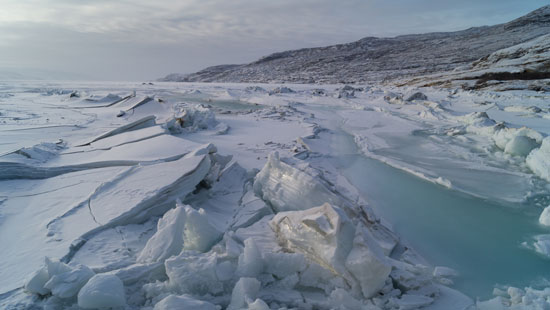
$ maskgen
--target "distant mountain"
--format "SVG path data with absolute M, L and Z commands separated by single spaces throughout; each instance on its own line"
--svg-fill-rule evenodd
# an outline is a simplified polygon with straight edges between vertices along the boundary
M 160 80 L 164 81 L 209 82 L 269 82 L 320 83 L 354 83 L 383 80 L 415 76 L 447 71 L 467 65 L 498 50 L 520 44 L 550 32 L 550 4 L 510 22 L 493 26 L 477 27 L 455 32 L 442 32 L 401 36 L 390 38 L 367 37 L 351 43 L 315 48 L 311 48 L 274 53 L 250 64 L 213 66 L 195 73 L 184 75 L 172 74 Z

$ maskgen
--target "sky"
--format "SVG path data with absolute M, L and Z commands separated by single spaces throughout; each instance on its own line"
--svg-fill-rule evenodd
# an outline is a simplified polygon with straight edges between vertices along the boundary
M 274 52 L 307 47 L 323 46 L 354 41 L 367 36 L 383 37 L 425 32 L 462 30 L 473 26 L 492 25 L 510 21 L 542 6 L 550 4 L 549 0 L 308 0 L 0 0 L 0 70 L 26 74 L 31 72 L 99 80 L 125 80 L 129 81 L 152 80 L 173 72 L 191 73 L 212 65 L 250 62 Z

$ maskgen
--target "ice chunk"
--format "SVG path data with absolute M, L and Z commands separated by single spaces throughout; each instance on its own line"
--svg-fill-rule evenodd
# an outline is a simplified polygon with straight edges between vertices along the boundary
M 445 277 L 455 277 L 459 276 L 459 274 L 456 270 L 446 267 L 442 266 L 439 266 L 435 267 L 433 272 L 433 276 L 438 278 Z
M 255 301 L 248 304 L 248 310 L 268 310 L 270 309 L 268 305 L 262 300 L 260 299 L 256 299 Z
M 233 224 L 230 226 L 235 230 L 242 227 L 247 227 L 256 222 L 265 216 L 272 213 L 271 209 L 266 205 L 264 201 L 254 195 L 253 191 L 249 191 L 242 197 L 241 208 L 237 212 L 237 213 L 234 217 Z
M 486 301 L 480 301 L 476 303 L 476 309 L 481 310 L 505 310 L 503 299 L 501 296 L 498 296 L 494 298 Z
M 185 224 L 183 232 L 184 236 L 184 250 L 193 250 L 201 252 L 206 252 L 211 248 L 213 244 L 221 239 L 222 233 L 210 224 L 208 217 L 203 209 L 196 210 L 186 205 L 183 207 L 185 211 Z M 181 206 L 181 203 L 177 204 Z
M 46 283 L 49 279 L 49 275 L 46 267 L 44 266 L 35 272 L 26 283 L 24 287 L 26 291 L 30 293 L 44 295 L 49 294 L 50 290 L 44 287 Z
M 362 228 L 360 224 L 356 231 L 356 235 L 353 241 L 353 247 L 346 260 L 345 264 L 347 269 L 358 282 L 364 297 L 370 298 L 383 288 L 388 277 L 391 271 L 391 265 L 387 262 L 382 250 L 369 234 L 367 228 Z
M 249 238 L 244 241 L 245 246 L 243 253 L 239 256 L 237 273 L 241 276 L 246 277 L 256 277 L 262 272 L 263 268 L 263 263 L 261 254 L 256 245 L 253 238 Z
M 367 228 L 360 224 L 357 228 L 340 208 L 325 204 L 321 206 L 302 211 L 283 212 L 276 215 L 270 223 L 277 236 L 278 241 L 285 249 L 296 252 L 303 253 L 306 257 L 343 278 L 352 286 L 353 291 L 367 298 L 371 297 L 383 287 L 391 269 L 380 247 L 370 234 Z
M 311 208 L 304 211 L 292 211 L 279 213 L 271 220 L 270 225 L 275 232 L 279 242 L 283 247 L 292 251 L 296 251 L 304 253 L 307 257 L 338 274 L 345 274 L 345 269 L 344 262 L 352 247 L 352 242 L 355 235 L 355 227 L 341 209 L 333 206 L 327 203 L 319 207 Z
M 178 256 L 167 259 L 165 262 L 166 273 L 169 279 L 169 284 L 182 293 L 187 293 L 196 295 L 217 294 L 223 292 L 223 284 L 217 276 L 217 265 L 218 259 L 215 253 L 200 254 L 195 252 L 184 252 Z
M 235 273 L 235 268 L 234 264 L 230 261 L 226 261 L 222 262 L 216 266 L 216 274 L 217 278 L 221 281 L 227 281 L 231 279 Z
M 361 309 L 364 307 L 362 303 L 349 294 L 346 290 L 339 288 L 332 290 L 329 301 L 331 309 L 350 309 L 348 310 L 357 309 Z
M 69 265 L 69 270 L 52 275 L 48 282 L 43 286 L 51 291 L 52 295 L 62 298 L 70 298 L 77 295 L 78 291 L 96 274 L 91 269 L 83 265 L 78 265 L 74 267 Z M 50 264 L 63 264 L 59 262 L 50 262 Z
M 216 119 L 214 112 L 210 109 L 200 104 L 182 104 L 174 107 L 175 111 L 175 116 L 166 123 L 166 127 L 172 132 L 176 133 L 180 133 L 185 131 L 190 132 L 194 132 L 200 130 L 211 129 L 216 127 L 219 123 Z
M 523 136 L 532 139 L 537 145 L 541 143 L 543 138 L 540 133 L 530 128 L 524 127 L 520 128 L 502 128 L 494 133 L 492 137 L 496 144 L 500 149 L 505 150 L 508 144 L 516 137 Z
M 283 278 L 302 271 L 306 269 L 307 265 L 304 255 L 300 253 L 265 253 L 264 256 L 265 267 L 265 271 L 279 278 Z
M 95 273 L 89 268 L 83 265 L 70 266 L 64 263 L 46 257 L 44 266 L 36 272 L 33 275 L 27 283 L 26 282 L 25 288 L 28 292 L 43 295 L 50 293 L 55 296 L 61 298 L 70 298 L 76 295 L 78 292 Z
M 550 235 L 548 234 L 541 234 L 543 235 L 538 235 L 534 237 L 535 241 L 533 244 L 534 250 L 540 254 L 541 254 L 547 257 L 550 257 Z
M 241 309 L 246 307 L 249 301 L 255 300 L 261 287 L 261 283 L 257 279 L 253 278 L 240 278 L 233 289 L 230 303 L 227 309 L 230 310 L 234 310 Z
M 539 219 L 539 223 L 546 226 L 550 226 L 550 206 L 547 206 L 543 211 L 540 216 Z
M 392 299 L 393 303 L 401 310 L 412 310 L 421 308 L 431 304 L 434 300 L 431 298 L 426 296 L 409 294 L 404 294 L 398 299 Z
M 125 295 L 123 283 L 117 276 L 106 274 L 97 274 L 90 279 L 86 285 L 84 285 L 78 294 L 78 306 L 85 309 L 109 308 L 116 307 L 122 307 L 126 305 Z
M 181 309 L 190 310 L 218 310 L 219 308 L 213 304 L 205 301 L 198 300 L 186 295 L 179 296 L 173 295 L 169 295 L 163 299 L 154 306 L 154 310 L 183 310 Z
M 533 139 L 526 136 L 514 136 L 506 145 L 504 151 L 509 154 L 513 155 L 522 156 L 527 156 L 534 148 L 538 147 L 538 143 Z
M 276 212 L 296 210 L 304 210 L 321 205 L 326 202 L 340 206 L 345 206 L 346 204 L 342 198 L 334 193 L 324 184 L 318 179 L 281 161 L 277 152 L 270 154 L 268 161 L 255 178 L 254 187 L 255 193 L 269 203 Z
M 138 257 L 136 261 L 143 263 L 150 263 L 164 260 L 171 256 L 179 254 L 183 248 L 184 243 L 183 236 L 183 232 L 185 224 L 185 210 L 181 207 L 175 207 L 177 208 L 167 211 L 157 224 L 157 232 L 150 238 Z
M 469 132 L 485 136 L 493 136 L 496 130 L 501 128 L 499 124 L 497 124 L 494 120 L 490 118 L 486 112 L 473 112 L 468 114 L 458 117 L 458 119 L 466 124 L 466 131 Z
M 526 162 L 528 166 L 535 174 L 544 179 L 550 182 L 550 137 L 546 137 L 542 142 L 541 147 L 532 151 L 526 158 Z

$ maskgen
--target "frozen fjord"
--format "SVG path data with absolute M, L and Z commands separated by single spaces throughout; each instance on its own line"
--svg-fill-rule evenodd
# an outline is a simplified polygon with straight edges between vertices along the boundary
M 69 293 L 81 290 L 90 277 L 83 266 L 88 266 L 96 274 L 113 274 L 123 282 L 125 307 L 167 309 L 171 305 L 220 306 L 234 308 L 273 306 L 333 308 L 339 305 L 351 309 L 361 307 L 400 308 L 427 306 L 448 310 L 449 300 L 462 309 L 473 302 L 442 285 L 457 282 L 458 287 L 468 287 L 468 281 L 486 280 L 479 292 L 467 291 L 469 295 L 486 297 L 494 284 L 522 286 L 536 285 L 540 278 L 520 279 L 513 273 L 496 275 L 493 271 L 476 269 L 478 279 L 469 276 L 476 266 L 463 262 L 454 264 L 436 253 L 442 249 L 428 245 L 436 235 L 417 231 L 439 218 L 426 216 L 417 221 L 402 221 L 403 212 L 382 210 L 409 203 L 396 199 L 379 198 L 361 185 L 377 184 L 376 172 L 356 179 L 360 165 L 351 173 L 330 157 L 342 153 L 343 145 L 331 144 L 330 134 L 343 130 L 352 135 L 363 154 L 437 184 L 417 195 L 444 195 L 449 189 L 497 203 L 494 212 L 517 215 L 523 228 L 525 244 L 509 245 L 518 253 L 541 266 L 547 262 L 537 250 L 537 236 L 545 234 L 536 218 L 548 201 L 547 183 L 532 173 L 523 156 L 506 153 L 506 144 L 516 136 L 532 135 L 538 149 L 536 133 L 521 133 L 508 129 L 502 151 L 495 140 L 499 120 L 507 120 L 507 129 L 527 125 L 543 137 L 549 132 L 540 122 L 548 113 L 544 95 L 531 92 L 512 94 L 456 92 L 422 89 L 429 99 L 402 100 L 403 96 L 416 92 L 412 89 L 320 87 L 294 85 L 276 88 L 271 85 L 160 84 L 156 85 L 122 84 L 93 85 L 37 85 L 6 90 L 5 102 L 13 102 L 24 98 L 40 120 L 40 109 L 55 109 L 60 116 L 68 110 L 64 125 L 51 139 L 36 133 L 45 126 L 9 117 L 10 129 L 1 135 L 26 144 L 10 148 L 2 158 L 2 168 L 25 167 L 41 171 L 37 176 L 20 169 L 23 175 L 2 180 L 0 212 L 5 249 L 1 262 L 10 272 L 2 281 L 2 305 L 29 305 L 75 307 L 80 297 Z M 37 269 L 44 280 L 42 284 L 27 286 L 27 291 L 54 296 L 41 301 L 22 292 L 23 279 Z M 109 135 L 104 134 L 154 115 L 154 121 Z M 407 243 L 402 243 L 374 214 L 383 215 Z M 459 159 L 485 180 L 472 179 L 457 163 Z M 465 239 L 460 230 L 445 235 L 451 245 Z M 460 276 L 454 279 L 451 271 L 431 268 L 435 263 L 457 268 Z M 525 100 L 541 109 L 536 113 L 519 109 Z M 491 236 L 480 231 L 478 244 L 492 244 Z M 35 132 L 17 140 L 17 127 Z M 60 281 L 69 275 L 80 274 L 81 282 Z M 44 256 L 49 256 L 55 261 L 41 270 Z M 136 91 L 135 99 L 113 103 Z M 281 229 L 282 217 L 287 219 L 290 230 Z M 370 266 L 380 266 L 381 274 L 369 272 Z M 299 240 L 306 240 L 318 248 L 310 249 Z M 334 226 L 349 227 L 340 232 L 329 229 Z M 486 215 L 492 220 L 512 217 Z M 371 203 L 377 211 L 373 213 L 365 203 Z M 71 267 L 54 262 L 60 258 Z M 415 143 L 402 143 L 412 136 Z M 72 289 L 59 289 L 59 282 Z M 82 114 L 88 123 L 78 123 Z M 277 150 L 280 157 L 267 156 Z M 176 197 L 183 201 L 176 209 Z M 200 97 L 204 106 L 195 106 Z M 123 299 L 113 297 L 114 305 Z M 412 186 L 420 180 L 410 179 Z

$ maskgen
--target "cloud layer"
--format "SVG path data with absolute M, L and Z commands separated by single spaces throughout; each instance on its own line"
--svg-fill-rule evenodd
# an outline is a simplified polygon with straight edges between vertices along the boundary
M 268 53 L 294 48 L 319 46 L 352 41 L 367 36 L 390 36 L 410 33 L 457 30 L 473 26 L 505 22 L 544 5 L 546 1 L 533 0 L 528 3 L 508 0 L 482 2 L 470 0 L 456 1 L 414 0 L 345 0 L 341 1 L 323 0 L 187 0 L 183 1 L 163 0 L 150 1 L 140 0 L 3 0 L 0 16 L 0 67 L 26 67 L 87 73 L 91 77 L 102 79 L 152 79 L 170 72 L 191 72 L 212 64 L 248 62 Z

